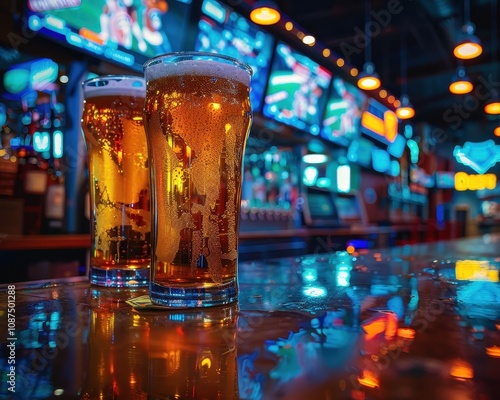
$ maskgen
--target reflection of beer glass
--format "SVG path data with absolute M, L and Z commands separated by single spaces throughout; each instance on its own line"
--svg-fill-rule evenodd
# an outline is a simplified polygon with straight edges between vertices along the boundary
M 91 239 L 90 280 L 93 285 L 120 287 L 145 286 L 149 283 L 150 243 L 149 174 L 146 137 L 143 126 L 143 109 L 145 90 L 144 79 L 132 76 L 104 76 L 84 81 L 83 86 L 85 103 L 82 121 L 82 128 L 88 148 L 91 209 Z
M 202 310 L 182 310 L 166 313 L 157 313 L 147 317 L 149 322 L 149 348 L 148 399 L 237 399 L 236 333 L 237 305 L 233 304 L 227 306 L 208 308 Z
M 152 276 L 150 286 L 150 297 L 153 302 L 167 306 L 196 307 L 230 303 L 236 300 L 238 289 L 236 277 L 237 269 L 238 233 L 243 155 L 252 117 L 249 98 L 251 68 L 234 59 L 209 53 L 173 53 L 150 59 L 144 66 L 147 85 L 145 108 L 145 126 L 148 139 L 151 173 L 152 200 L 154 211 L 152 234 Z
M 104 399 L 147 399 L 147 393 L 149 335 L 149 324 L 145 318 L 141 318 L 136 314 L 128 312 L 122 312 L 117 308 L 112 308 L 104 306 L 90 309 L 90 323 L 88 335 L 88 350 L 84 384 L 82 389 L 80 398 L 85 400 Z

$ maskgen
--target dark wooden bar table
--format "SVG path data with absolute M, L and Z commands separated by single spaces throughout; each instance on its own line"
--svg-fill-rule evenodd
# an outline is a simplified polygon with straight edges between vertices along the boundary
M 127 300 L 147 294 L 147 290 L 113 290 L 89 286 L 87 281 L 61 281 L 3 285 L 1 295 L 0 324 L 2 377 L 0 399 L 209 399 L 500 399 L 500 287 L 498 282 L 500 261 L 500 234 L 479 237 L 378 250 L 352 255 L 337 252 L 243 263 L 239 267 L 240 298 L 237 304 L 207 309 L 166 311 L 131 307 Z

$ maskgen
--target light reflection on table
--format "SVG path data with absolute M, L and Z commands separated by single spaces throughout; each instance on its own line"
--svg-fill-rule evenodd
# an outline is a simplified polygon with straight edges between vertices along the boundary
M 240 264 L 240 299 L 238 304 L 201 310 L 135 311 L 124 301 L 145 293 L 144 288 L 131 291 L 90 287 L 87 283 L 66 284 L 16 289 L 16 397 L 11 397 L 5 379 L 0 384 L 0 398 L 39 399 L 51 398 L 118 399 L 402 399 L 497 399 L 497 372 L 500 368 L 500 287 L 498 281 L 500 237 L 490 236 L 463 241 L 421 245 L 359 254 L 354 257 L 344 253 L 323 254 Z M 2 342 L 1 371 L 9 371 L 6 333 Z M 4 309 L 0 323 L 0 332 L 7 332 L 7 317 Z M 7 304 L 7 294 L 1 293 L 3 304 Z M 479 250 L 464 254 L 464 248 Z

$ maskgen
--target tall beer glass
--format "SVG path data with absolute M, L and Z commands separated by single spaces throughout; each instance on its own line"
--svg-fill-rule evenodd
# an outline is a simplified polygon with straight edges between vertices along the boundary
M 147 143 L 143 123 L 143 110 L 145 91 L 145 83 L 143 78 L 131 76 L 102 76 L 83 82 L 84 108 L 82 119 L 82 127 L 88 151 L 90 190 L 91 230 L 90 282 L 95 285 L 111 287 L 128 287 L 145 286 L 149 285 L 150 267 L 150 244 L 151 238 L 150 191 Z
M 193 52 L 167 54 L 148 60 L 144 66 L 146 82 L 145 123 L 151 166 L 151 189 L 153 209 L 152 240 L 152 272 L 150 286 L 150 296 L 153 303 L 174 307 L 200 307 L 231 303 L 237 300 L 238 287 L 237 281 L 238 231 L 242 176 L 242 161 L 252 117 L 249 96 L 251 70 L 249 66 L 231 58 L 214 54 Z

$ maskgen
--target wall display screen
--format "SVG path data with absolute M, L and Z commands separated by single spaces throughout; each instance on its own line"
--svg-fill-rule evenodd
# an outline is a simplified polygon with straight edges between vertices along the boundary
M 28 27 L 32 30 L 46 35 L 69 46 L 79 49 L 88 54 L 142 71 L 142 65 L 147 59 L 163 53 L 185 50 L 184 45 L 191 9 L 192 0 L 121 0 L 28 0 Z
M 321 136 L 325 139 L 341 145 L 347 146 L 355 139 L 359 136 L 359 131 L 362 112 L 365 108 L 366 96 L 363 92 L 354 86 L 340 78 L 336 77 L 333 81 L 330 94 L 327 101 L 322 123 Z
M 276 47 L 265 97 L 263 111 L 264 115 L 312 134 L 319 135 L 322 115 L 326 100 L 327 90 L 331 80 L 331 73 L 321 66 L 307 57 L 297 52 L 289 46 L 279 41 Z
M 202 4 L 202 16 L 198 25 L 198 34 L 195 44 L 195 51 L 215 52 L 236 58 L 250 65 L 253 71 L 250 96 L 252 107 L 254 111 L 260 110 L 269 71 L 273 48 L 274 40 L 271 35 L 263 31 L 243 17 L 215 0 L 204 0 Z

